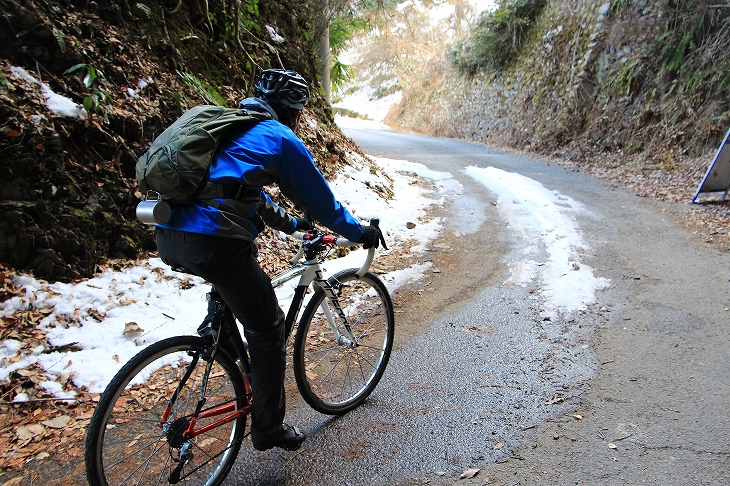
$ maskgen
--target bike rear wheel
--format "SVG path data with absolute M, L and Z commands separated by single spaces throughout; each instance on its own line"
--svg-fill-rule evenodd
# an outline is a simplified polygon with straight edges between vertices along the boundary
M 336 309 L 321 288 L 315 292 L 303 313 L 297 330 L 294 348 L 294 372 L 298 387 L 303 397 L 310 406 L 321 413 L 336 415 L 344 414 L 360 405 L 372 392 L 383 375 L 389 359 L 394 339 L 394 315 L 392 302 L 386 287 L 377 276 L 369 272 L 359 278 L 353 268 L 338 273 L 329 279 L 329 283 L 334 287 L 342 314 Z M 351 327 L 355 342 L 349 342 L 343 315 Z
M 85 452 L 87 477 L 91 485 L 157 484 L 180 483 L 212 486 L 222 483 L 234 462 L 244 437 L 246 414 L 192 438 L 184 436 L 196 409 L 203 381 L 207 378 L 205 411 L 227 406 L 231 409 L 243 409 L 248 403 L 244 381 L 233 359 L 219 349 L 208 374 L 205 369 L 210 360 L 211 340 L 192 336 L 178 336 L 155 343 L 132 358 L 114 377 L 101 397 L 90 423 Z M 227 412 L 205 419 L 199 418 L 195 426 L 196 431 L 222 418 Z M 163 416 L 169 404 L 170 415 L 163 422 Z M 189 451 L 181 462 L 181 449 Z

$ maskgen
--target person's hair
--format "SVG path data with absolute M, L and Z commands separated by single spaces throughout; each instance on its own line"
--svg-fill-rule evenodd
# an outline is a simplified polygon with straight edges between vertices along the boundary
M 293 125 L 294 120 L 298 112 L 301 111 L 278 103 L 274 101 L 264 99 L 266 100 L 277 115 L 278 120 L 283 124 L 291 128 Z

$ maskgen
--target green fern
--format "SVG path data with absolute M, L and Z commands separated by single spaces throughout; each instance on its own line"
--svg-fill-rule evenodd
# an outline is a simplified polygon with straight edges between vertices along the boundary
M 97 79 L 103 79 L 104 75 L 102 71 L 87 63 L 81 63 L 73 66 L 66 70 L 63 74 L 71 74 L 77 71 L 84 70 L 86 71 L 83 81 L 84 85 L 90 90 L 90 94 L 83 99 L 83 108 L 89 113 L 95 113 L 101 115 L 107 124 L 109 121 L 109 116 L 113 110 L 114 100 L 109 92 L 98 87 Z
M 227 106 L 227 102 L 213 87 L 191 74 L 177 70 L 177 72 L 183 80 L 187 86 L 194 90 L 209 103 L 220 106 Z
M 152 19 L 152 11 L 148 6 L 141 3 L 136 3 L 136 7 L 146 15 L 148 19 Z
M 512 0 L 500 2 L 499 8 L 492 12 L 486 12 L 482 14 L 472 35 L 467 41 L 453 47 L 451 51 L 453 65 L 462 72 L 472 76 L 481 71 L 501 71 L 507 68 L 516 57 L 531 28 L 535 23 L 546 4 L 548 0 Z
M 329 35 L 330 51 L 331 57 L 334 61 L 330 67 L 330 80 L 333 91 L 340 92 L 347 88 L 354 78 L 354 71 L 353 67 L 344 63 L 339 60 L 339 56 L 347 49 L 350 41 L 356 33 L 364 31 L 369 28 L 369 24 L 365 20 L 349 15 L 334 18 L 329 27 Z

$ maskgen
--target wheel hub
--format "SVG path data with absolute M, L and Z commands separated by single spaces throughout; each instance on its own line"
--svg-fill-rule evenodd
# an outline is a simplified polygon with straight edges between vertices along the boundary
M 183 417 L 165 425 L 163 429 L 169 445 L 173 448 L 180 448 L 187 440 L 185 436 L 185 432 L 190 424 L 190 419 Z

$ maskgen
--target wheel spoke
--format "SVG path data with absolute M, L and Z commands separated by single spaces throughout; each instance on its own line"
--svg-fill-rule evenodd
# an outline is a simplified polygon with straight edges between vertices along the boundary
M 302 315 L 297 332 L 294 353 L 294 369 L 300 391 L 308 403 L 319 412 L 337 414 L 348 411 L 362 403 L 373 390 L 381 377 L 389 357 L 393 339 L 393 317 L 392 304 L 383 283 L 370 273 L 358 278 L 353 270 L 336 274 L 330 281 L 338 284 L 338 302 L 344 306 L 341 310 L 332 306 L 337 303 L 328 301 L 324 290 L 318 290 L 313 297 Z M 355 341 L 351 344 L 336 343 L 335 337 L 337 333 L 332 331 L 326 315 L 331 315 L 343 332 L 346 328 L 340 318 L 344 312 L 352 333 L 342 332 L 343 336 L 351 336 Z M 322 308 L 329 306 L 330 312 L 323 312 Z
M 215 405 L 207 407 L 203 412 L 212 412 L 208 418 L 198 417 L 196 431 L 223 418 L 215 411 L 228 403 L 238 403 L 241 407 L 245 405 L 246 389 L 237 366 L 224 354 L 217 355 L 208 375 L 206 371 L 207 362 L 203 359 L 190 361 L 188 354 L 199 353 L 209 345 L 206 339 L 188 336 L 168 339 L 152 345 L 133 358 L 115 377 L 101 397 L 89 427 L 86 449 L 87 476 L 92 484 L 167 484 L 169 476 L 180 464 L 174 461 L 187 460 L 179 480 L 187 484 L 217 485 L 223 481 L 233 463 L 245 434 L 246 414 L 233 421 L 220 424 L 192 439 L 185 435 L 198 402 L 202 383 L 207 380 L 206 402 Z M 186 458 L 179 458 L 184 443 L 194 447 L 195 453 Z M 164 426 L 160 429 L 160 419 L 168 405 L 171 409 Z
M 162 449 L 166 445 L 163 443 L 157 448 L 153 449 L 151 453 L 134 469 L 118 483 L 120 485 L 127 484 L 127 481 L 134 477 L 138 471 L 142 468 L 146 469 L 148 467 L 150 460 L 158 451 Z M 121 458 L 118 462 L 111 464 L 107 467 L 109 471 L 113 470 L 116 466 L 127 460 L 130 456 Z M 144 447 L 132 452 L 132 454 L 139 452 L 154 444 L 156 441 L 151 443 Z M 136 484 L 140 484 L 141 481 L 144 476 L 144 471 L 139 477 L 139 479 Z

